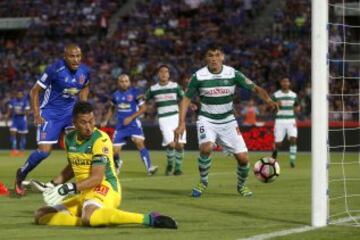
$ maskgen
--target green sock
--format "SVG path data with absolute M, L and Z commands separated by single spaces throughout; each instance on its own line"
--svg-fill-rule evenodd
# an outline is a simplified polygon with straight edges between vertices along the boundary
M 237 181 L 238 179 L 237 188 L 239 189 L 245 185 L 248 175 L 250 169 L 250 165 L 249 163 L 246 165 L 239 165 L 238 163 L 237 172 Z
M 291 163 L 295 163 L 296 159 L 297 147 L 296 145 L 291 145 L 290 148 L 290 161 Z
M 181 151 L 175 150 L 175 171 L 179 171 L 181 170 L 184 153 L 184 150 L 183 149 L 179 150 Z
M 167 161 L 167 166 L 172 168 L 173 167 L 173 163 L 175 155 L 175 150 L 173 149 L 168 148 L 166 149 Z
M 211 164 L 211 158 L 209 156 L 205 156 L 200 154 L 199 159 L 198 157 L 199 170 L 200 174 L 200 178 L 201 182 L 208 182 L 208 175 L 210 170 Z

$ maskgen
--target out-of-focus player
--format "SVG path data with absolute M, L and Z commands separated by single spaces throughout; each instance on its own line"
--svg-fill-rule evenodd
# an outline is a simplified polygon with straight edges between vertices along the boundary
M 158 167 L 152 165 L 148 149 L 145 146 L 144 141 L 145 139 L 141 123 L 138 117 L 146 111 L 146 106 L 144 103 L 144 98 L 143 94 L 140 94 L 139 90 L 131 86 L 129 75 L 122 74 L 118 77 L 117 82 L 118 90 L 113 93 L 112 98 L 111 105 L 107 112 L 103 121 L 100 127 L 105 127 L 112 116 L 114 111 L 116 110 L 117 118 L 116 130 L 113 137 L 114 159 L 117 170 L 118 173 L 121 166 L 120 153 L 122 146 L 126 144 L 127 140 L 130 138 L 136 146 L 140 153 L 140 157 L 144 163 L 147 174 L 152 175 L 156 173 Z
M 10 133 L 11 152 L 11 156 L 23 155 L 23 152 L 26 146 L 26 136 L 28 132 L 27 116 L 28 116 L 30 108 L 29 99 L 24 94 L 22 90 L 18 90 L 15 97 L 10 100 L 8 104 L 8 110 L 5 116 L 5 122 L 7 126 L 10 118 L 11 118 Z M 20 136 L 19 146 L 20 152 L 18 151 L 17 142 L 17 132 Z
M 123 211 L 118 208 L 121 202 L 121 187 L 115 172 L 111 141 L 107 134 L 95 128 L 95 121 L 92 104 L 85 102 L 77 102 L 73 111 L 75 130 L 65 137 L 65 144 L 68 163 L 59 176 L 55 177 L 52 181 L 56 187 L 46 189 L 43 194 L 44 200 L 48 206 L 38 209 L 35 214 L 35 223 L 43 225 L 72 226 L 107 226 L 117 224 L 142 224 L 147 226 L 165 228 L 177 228 L 176 222 L 172 218 L 155 213 L 146 214 L 142 214 Z M 75 182 L 66 182 L 73 178 L 75 176 Z
M 241 87 L 252 91 L 255 93 L 273 109 L 278 107 L 277 103 L 270 98 L 264 89 L 256 85 L 249 79 L 240 72 L 229 66 L 223 65 L 224 58 L 224 54 L 220 47 L 214 44 L 208 47 L 205 56 L 207 65 L 199 70 L 193 75 L 183 99 L 180 105 L 180 117 L 179 125 L 175 131 L 175 137 L 177 141 L 184 132 L 185 128 L 185 116 L 188 108 L 191 102 L 191 98 L 196 94 L 200 97 L 200 109 L 197 124 L 197 130 L 200 152 L 198 160 L 200 175 L 200 182 L 192 191 L 192 197 L 200 197 L 208 185 L 208 176 L 211 165 L 211 155 L 214 144 L 218 143 L 223 146 L 226 151 L 232 153 L 237 161 L 237 191 L 243 196 L 250 196 L 253 194 L 245 184 L 248 177 L 250 166 L 247 152 L 247 148 L 240 131 L 234 115 L 233 102 L 233 97 L 236 87 Z
M 290 82 L 289 78 L 285 77 L 280 80 L 280 90 L 276 91 L 273 96 L 273 100 L 279 103 L 280 109 L 276 114 L 274 131 L 275 139 L 275 147 L 273 153 L 273 157 L 276 158 L 278 153 L 278 148 L 281 147 L 283 141 L 286 135 L 288 136 L 290 143 L 290 165 L 293 169 L 295 166 L 297 150 L 297 136 L 298 132 L 296 123 L 295 112 L 300 112 L 300 106 L 298 103 L 297 94 L 290 90 Z
M 81 63 L 82 55 L 80 47 L 75 44 L 68 44 L 64 50 L 64 57 L 47 67 L 45 71 L 40 78 L 35 84 L 31 90 L 30 94 L 34 117 L 34 124 L 38 126 L 37 139 L 38 149 L 32 152 L 22 167 L 18 169 L 16 174 L 15 189 L 16 194 L 20 196 L 25 195 L 25 189 L 22 185 L 22 181 L 25 179 L 29 172 L 33 170 L 43 160 L 49 156 L 53 145 L 57 142 L 60 135 L 63 130 L 68 130 L 72 128 L 72 110 L 78 95 L 81 100 L 87 100 L 89 89 L 89 82 L 90 72 L 88 67 Z
M 183 97 L 183 92 L 177 83 L 170 81 L 170 71 L 168 65 L 161 65 L 158 69 L 158 76 L 159 82 L 156 84 L 151 86 L 149 90 L 146 92 L 145 96 L 146 102 L 152 99 L 156 102 L 159 125 L 163 138 L 162 146 L 166 146 L 167 164 L 165 175 L 170 175 L 173 170 L 173 163 L 175 159 L 175 168 L 173 174 L 176 175 L 181 175 L 183 170 L 181 170 L 184 151 L 184 145 L 186 142 L 186 133 L 184 133 L 176 144 L 174 140 L 174 133 L 179 121 L 179 108 L 178 103 Z

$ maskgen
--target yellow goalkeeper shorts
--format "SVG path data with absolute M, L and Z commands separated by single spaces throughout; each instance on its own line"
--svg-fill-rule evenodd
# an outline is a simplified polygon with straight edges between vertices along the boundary
M 84 191 L 65 200 L 64 200 L 62 204 L 56 207 L 56 209 L 61 210 L 67 210 L 71 215 L 80 217 L 84 206 L 92 204 L 100 207 L 111 208 L 118 208 L 121 203 L 121 187 L 118 183 L 118 191 L 113 190 L 110 183 L 104 181 L 102 184 L 93 189 Z

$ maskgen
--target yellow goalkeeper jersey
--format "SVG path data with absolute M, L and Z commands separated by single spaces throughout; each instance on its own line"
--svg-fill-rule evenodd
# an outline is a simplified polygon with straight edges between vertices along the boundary
M 109 185 L 116 191 L 120 191 L 120 187 L 118 179 L 115 172 L 115 168 L 113 158 L 112 142 L 107 134 L 99 129 L 95 128 L 91 138 L 80 142 L 77 138 L 77 131 L 74 131 L 65 136 L 65 145 L 67 153 L 67 159 L 73 170 L 76 182 L 82 181 L 90 176 L 92 166 L 99 165 L 105 165 L 105 175 L 102 184 L 108 183 L 104 185 Z

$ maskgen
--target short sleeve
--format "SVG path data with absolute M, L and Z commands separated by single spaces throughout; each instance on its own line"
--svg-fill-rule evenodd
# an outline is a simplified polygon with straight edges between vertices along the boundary
M 239 71 L 235 71 L 235 81 L 237 86 L 250 90 L 252 90 L 255 86 L 255 84 L 253 82 L 240 72 Z
M 48 67 L 47 67 L 45 71 L 43 73 L 40 78 L 37 82 L 37 84 L 41 86 L 44 89 L 48 88 L 51 84 L 52 79 L 53 75 L 53 71 L 51 67 L 52 66 Z
M 152 92 L 150 87 L 145 93 L 145 100 L 148 101 L 153 98 Z
M 27 99 L 25 103 L 25 110 L 30 110 L 30 103 L 28 99 Z
M 177 89 L 177 98 L 180 100 L 183 98 L 184 94 L 183 90 L 181 89 L 179 85 L 178 84 L 176 91 Z
M 114 106 L 118 105 L 117 104 L 116 98 L 115 94 L 113 94 L 111 100 L 111 104 Z
M 105 165 L 109 162 L 112 157 L 112 146 L 111 141 L 108 136 L 103 136 L 99 138 L 95 141 L 95 142 L 92 149 L 93 150 L 93 154 L 92 165 Z
M 199 91 L 198 87 L 199 89 L 199 81 L 197 79 L 196 75 L 194 74 L 191 79 L 190 84 L 189 82 L 188 88 L 185 94 L 186 97 L 191 98 L 194 96 L 198 94 Z
M 133 92 L 135 98 L 138 105 L 139 106 L 143 104 L 144 104 L 144 95 L 142 92 L 141 94 L 139 90 L 135 88 Z

